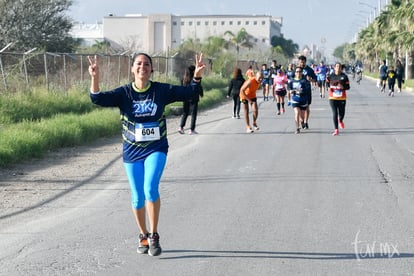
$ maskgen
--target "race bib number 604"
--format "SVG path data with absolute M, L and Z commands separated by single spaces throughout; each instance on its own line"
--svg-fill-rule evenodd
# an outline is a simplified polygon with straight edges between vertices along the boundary
M 156 122 L 152 122 L 150 123 L 137 123 L 135 126 L 135 139 L 137 142 L 141 142 L 159 140 L 160 138 L 160 133 L 159 124 Z

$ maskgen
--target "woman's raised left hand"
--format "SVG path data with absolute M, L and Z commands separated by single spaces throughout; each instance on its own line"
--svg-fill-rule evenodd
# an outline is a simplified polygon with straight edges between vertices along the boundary
M 194 74 L 194 77 L 198 78 L 202 76 L 201 75 L 203 71 L 206 66 L 203 62 L 203 53 L 199 54 L 201 55 L 196 54 L 195 57 L 196 62 Z

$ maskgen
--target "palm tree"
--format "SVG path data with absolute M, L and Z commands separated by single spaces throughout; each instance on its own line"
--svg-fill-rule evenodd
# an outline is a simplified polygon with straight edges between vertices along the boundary
M 293 58 L 295 53 L 297 53 L 299 50 L 299 45 L 295 43 L 290 39 L 286 40 L 283 36 L 273 36 L 271 39 L 271 44 L 273 47 L 274 48 L 280 46 L 283 50 L 284 55 L 289 58 Z
M 394 59 L 396 59 L 400 56 L 401 52 L 401 47 L 404 42 L 405 37 L 401 35 L 402 31 L 405 31 L 404 24 L 405 19 L 408 14 L 404 11 L 406 7 L 402 7 L 402 4 L 400 0 L 394 0 L 388 5 L 387 9 L 383 12 L 379 18 L 378 24 L 380 28 L 385 30 L 385 32 L 382 37 L 383 37 L 384 47 L 385 45 L 386 49 L 392 52 Z M 400 17 L 398 13 L 402 13 L 401 15 L 405 17 Z
M 199 52 L 201 47 L 200 43 L 195 41 L 195 40 L 190 38 L 182 42 L 179 48 L 181 50 L 190 50 L 194 52 Z
M 396 9 L 395 14 L 395 18 L 399 19 L 400 34 L 398 38 L 401 47 L 401 51 L 405 50 L 405 55 L 408 60 L 408 56 L 414 57 L 413 47 L 414 43 L 414 16 L 413 12 L 414 8 L 414 1 L 403 1 L 400 6 Z M 406 73 L 406 78 L 410 78 L 412 75 L 412 70 L 407 70 Z M 405 67 L 407 69 L 410 67 Z M 402 56 L 402 54 L 399 55 Z
M 361 60 L 364 64 L 369 66 L 371 72 L 372 68 L 372 62 L 373 60 L 377 60 L 378 52 L 377 54 L 378 43 L 376 39 L 375 32 L 373 25 L 371 24 L 370 26 L 360 32 L 358 40 L 356 44 L 355 45 L 355 50 L 356 58 Z
M 95 44 L 92 45 L 92 48 L 95 49 L 96 52 L 100 52 L 103 53 L 108 54 L 111 46 L 110 42 L 106 40 L 101 41 L 97 40 L 95 40 Z
M 228 47 L 228 40 L 227 42 L 224 38 L 215 36 L 211 36 L 207 38 L 207 43 L 205 44 L 203 44 L 202 51 L 203 52 L 207 55 L 206 56 L 214 57 L 221 53 L 224 47 L 224 49 L 227 49 Z
M 413 39 L 414 33 L 414 16 L 413 12 L 414 6 L 414 1 L 397 1 L 395 0 L 391 3 L 396 7 L 393 10 L 393 19 L 396 24 L 395 29 L 398 29 L 400 31 L 400 35 L 398 35 L 397 39 L 400 44 L 401 48 L 407 50 L 411 50 L 412 48 L 414 37 Z
M 240 49 L 240 46 L 243 47 L 250 49 L 254 47 L 254 43 L 250 41 L 253 37 L 247 32 L 245 28 L 243 28 L 236 34 L 230 31 L 226 31 L 223 35 L 229 35 L 230 37 L 230 41 L 234 46 L 235 44 L 237 54 L 236 59 L 236 63 L 238 62 L 238 58 Z
M 407 56 L 409 52 L 413 57 L 414 31 L 414 1 L 410 0 L 392 0 L 385 10 L 366 28 L 361 31 L 358 39 L 355 45 L 355 49 L 357 58 L 363 58 L 368 59 L 368 61 L 373 59 L 378 60 L 378 56 L 385 58 L 392 55 L 394 59 L 400 58 L 404 54 L 402 54 L 404 50 Z M 374 51 L 376 55 L 372 55 Z

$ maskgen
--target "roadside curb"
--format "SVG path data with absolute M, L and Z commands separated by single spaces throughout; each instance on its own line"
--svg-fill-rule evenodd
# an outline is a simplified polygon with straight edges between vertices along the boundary
M 405 86 L 405 88 L 403 85 L 403 89 L 407 92 L 411 92 L 411 94 L 414 90 L 412 87 Z M 365 75 L 362 77 L 373 81 L 375 81 L 373 82 L 377 81 L 377 78 L 376 78 L 369 76 Z

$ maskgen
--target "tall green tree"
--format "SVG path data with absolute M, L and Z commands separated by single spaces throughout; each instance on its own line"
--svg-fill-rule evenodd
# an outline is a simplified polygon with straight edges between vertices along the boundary
M 207 38 L 207 41 L 203 44 L 202 48 L 202 52 L 209 56 L 214 57 L 221 54 L 223 50 L 228 48 L 229 44 L 224 38 L 216 36 L 211 36 Z
M 414 38 L 414 1 L 400 0 L 392 0 L 387 11 L 390 15 L 388 17 L 388 22 L 383 22 L 386 24 L 390 24 L 391 28 L 391 36 L 390 40 L 399 46 L 396 49 L 396 55 L 402 55 L 397 51 L 405 50 L 409 50 L 413 48 Z
M 413 55 L 414 34 L 414 0 L 392 0 L 376 19 L 366 28 L 361 31 L 355 45 L 355 53 L 357 59 L 361 59 L 372 68 L 376 68 L 380 59 L 390 58 L 397 59 L 404 55 L 406 51 L 409 54 Z
M 0 47 L 11 42 L 13 43 L 12 49 L 16 51 L 26 51 L 35 48 L 53 52 L 71 52 L 78 45 L 78 41 L 72 38 L 69 33 L 72 27 L 72 20 L 68 17 L 67 12 L 73 2 L 72 0 L 22 0 L 16 1 L 4 0 L 0 0 Z
M 295 43 L 290 39 L 286 39 L 282 36 L 273 36 L 271 39 L 271 44 L 273 48 L 275 48 L 279 47 L 284 50 L 283 51 L 283 53 L 287 56 L 285 57 L 291 58 L 295 56 L 293 55 L 299 51 L 299 45 Z
M 347 44 L 343 44 L 335 48 L 332 55 L 337 59 L 341 61 L 344 61 L 345 60 L 344 55 L 344 51 Z
M 101 41 L 95 40 L 95 44 L 91 45 L 93 46 L 91 47 L 94 52 L 99 53 L 97 52 L 102 53 L 109 54 L 111 49 L 111 45 L 109 41 L 105 40 Z
M 252 40 L 253 36 L 248 33 L 245 28 L 241 28 L 235 35 L 232 31 L 227 31 L 223 34 L 226 36 L 226 35 L 230 36 L 230 38 L 229 42 L 235 46 L 237 54 L 237 60 L 239 55 L 240 49 L 240 47 L 248 48 L 249 49 L 253 48 L 254 44 L 251 40 Z

